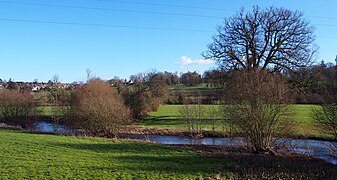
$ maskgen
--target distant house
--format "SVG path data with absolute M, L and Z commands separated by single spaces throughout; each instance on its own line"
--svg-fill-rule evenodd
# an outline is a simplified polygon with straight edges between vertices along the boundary
M 31 91 L 33 92 L 37 92 L 40 91 L 41 87 L 39 86 L 36 86 L 32 87 Z

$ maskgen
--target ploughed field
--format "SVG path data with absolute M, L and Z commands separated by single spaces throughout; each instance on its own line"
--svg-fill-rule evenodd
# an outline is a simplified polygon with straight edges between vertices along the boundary
M 0 179 L 180 179 L 213 178 L 263 178 L 309 178 L 336 179 L 337 171 L 336 165 L 329 164 L 321 160 L 303 156 L 281 156 L 259 155 L 247 153 L 239 148 L 227 149 L 223 147 L 193 146 L 172 146 L 156 144 L 149 144 L 142 142 L 99 138 L 36 134 L 20 131 L 4 130 L 0 130 Z

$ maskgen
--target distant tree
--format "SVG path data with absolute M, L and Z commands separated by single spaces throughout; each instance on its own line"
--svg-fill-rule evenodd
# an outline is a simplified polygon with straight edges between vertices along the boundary
M 297 103 L 319 103 L 321 98 L 319 94 L 322 94 L 326 86 L 322 84 L 324 80 L 322 78 L 321 74 L 319 73 L 311 67 L 307 68 L 300 68 L 295 71 L 285 71 L 285 76 L 287 77 L 288 81 L 291 85 L 292 93 Z
M 284 71 L 283 74 L 284 78 L 288 80 L 291 86 L 292 93 L 295 99 L 296 99 L 296 103 L 312 103 L 319 104 L 324 102 L 329 99 L 332 94 L 337 94 L 337 81 L 336 74 L 337 76 L 336 66 L 329 63 L 325 64 L 323 61 L 319 64 L 313 65 L 306 68 L 300 68 L 296 70 L 292 71 Z
M 197 85 L 202 83 L 201 75 L 195 71 L 194 72 L 190 72 L 184 73 L 182 74 L 180 80 L 182 84 L 193 86 Z
M 160 104 L 162 104 L 168 100 L 170 91 L 169 92 L 169 87 L 159 74 L 155 72 L 147 73 L 142 74 L 134 75 L 130 77 L 132 84 L 128 86 L 123 89 L 122 93 L 125 99 L 126 103 L 130 108 L 132 113 L 132 117 L 136 120 L 140 119 L 147 115 L 149 112 L 157 110 Z
M 77 127 L 83 129 L 87 133 L 94 135 L 102 135 L 110 137 L 116 135 L 125 125 L 129 123 L 129 115 L 130 113 L 128 108 L 124 104 L 124 100 L 122 96 L 114 90 L 113 90 L 109 84 L 99 79 L 91 79 L 85 84 L 73 91 L 72 96 L 70 107 L 71 114 L 73 118 L 71 122 Z
M 171 83 L 174 84 L 179 84 L 180 83 L 180 79 L 177 72 L 173 73 L 171 75 Z
M 86 70 L 86 75 L 87 81 L 91 81 L 89 80 L 93 79 L 92 71 L 88 68 Z
M 18 125 L 22 127 L 25 127 L 31 125 L 35 117 L 38 113 L 38 106 L 39 104 L 29 92 L 20 92 L 15 90 L 11 90 L 5 89 L 0 91 L 0 106 L 1 112 L 0 110 L 1 117 L 3 122 L 13 125 Z
M 59 79 L 54 79 L 51 84 L 50 83 L 47 99 L 48 97 L 48 102 L 52 107 L 52 122 L 56 125 L 58 125 L 61 119 L 67 118 L 69 116 L 69 112 L 71 96 L 71 90 L 65 89 L 60 82 L 56 81 Z
M 10 78 L 7 83 L 7 84 L 6 88 L 12 90 L 18 90 L 19 88 L 15 82 L 13 82 L 11 78 Z
M 50 81 L 49 79 L 49 94 L 48 92 L 49 98 L 49 103 L 50 103 L 55 106 L 60 106 L 65 103 L 65 102 L 69 100 L 69 96 L 66 91 L 63 87 L 61 82 L 59 81 L 59 77 L 58 75 L 54 75 Z
M 179 76 L 176 74 L 169 72 L 165 71 L 162 73 L 158 73 L 158 74 L 162 80 L 164 80 L 167 85 L 169 85 L 178 84 L 179 82 Z
M 24 83 L 21 88 L 20 91 L 23 92 L 30 92 L 30 88 L 28 84 L 26 83 Z
M 306 19 L 303 18 L 303 13 L 296 11 L 292 11 L 288 9 L 271 7 L 264 9 L 254 6 L 252 12 L 247 12 L 243 9 L 235 15 L 225 19 L 224 24 L 218 28 L 218 34 L 213 37 L 213 43 L 208 46 L 208 51 L 204 53 L 204 57 L 208 59 L 215 59 L 223 69 L 268 69 L 272 71 L 279 71 L 283 69 L 292 69 L 305 66 L 311 63 L 317 49 L 313 44 L 315 38 L 313 28 Z
M 54 84 L 59 84 L 60 82 L 60 80 L 59 75 L 54 75 L 51 80 L 51 83 Z
M 228 76 L 226 71 L 222 70 L 212 70 L 210 71 L 205 71 L 203 75 L 203 82 L 208 84 L 213 87 L 219 87 L 217 88 L 224 87 L 227 80 L 228 80 Z
M 125 84 L 125 80 L 119 78 L 119 77 L 116 76 L 111 79 L 107 81 L 109 82 L 111 86 L 116 86 L 120 85 Z

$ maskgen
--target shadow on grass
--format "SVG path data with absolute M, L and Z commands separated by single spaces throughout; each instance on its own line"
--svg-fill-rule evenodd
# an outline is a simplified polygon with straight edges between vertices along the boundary
M 156 144 L 136 143 L 132 143 L 124 142 L 126 143 L 115 142 L 111 141 L 111 143 L 81 143 L 54 143 L 55 146 L 59 146 L 73 149 L 89 151 L 100 153 L 145 153 L 147 154 L 151 152 L 166 153 L 167 153 L 173 150 L 169 147 Z
M 180 119 L 180 117 L 178 116 L 154 116 L 156 117 L 151 116 L 153 117 L 148 117 L 138 122 L 137 124 L 142 125 L 176 125 L 185 123 Z
M 154 173 L 158 172 L 173 173 L 188 175 L 201 175 L 208 176 L 217 173 L 224 172 L 233 167 L 233 164 L 225 159 L 220 159 L 216 157 L 211 157 L 201 156 L 196 153 L 187 152 L 186 150 L 176 149 L 166 146 L 154 144 L 132 143 L 114 143 L 94 144 L 58 143 L 53 144 L 56 146 L 78 150 L 90 151 L 98 153 L 96 157 L 102 157 L 103 161 L 108 161 L 114 163 L 113 167 L 96 167 L 101 170 L 103 169 L 107 171 L 114 169 L 120 171 L 142 171 Z
M 139 125 L 175 125 L 184 125 L 185 123 L 185 121 L 180 118 L 182 117 L 176 116 L 154 116 L 156 117 L 150 116 L 152 117 L 148 117 L 142 120 L 137 123 Z M 224 123 L 222 121 L 222 119 L 204 119 L 204 123 L 211 125 L 212 121 L 216 121 L 217 125 L 218 124 Z
M 303 156 L 288 156 L 278 157 L 267 155 L 245 154 L 234 154 L 225 156 L 230 161 L 240 166 L 240 168 L 236 169 L 236 173 L 240 178 L 261 179 L 267 178 L 268 179 L 272 178 L 283 179 L 287 179 L 291 178 L 298 179 L 337 179 L 337 166 L 328 163 L 320 159 Z
M 113 143 L 95 144 L 74 144 L 70 143 L 54 144 L 58 146 L 79 150 L 91 151 L 96 152 L 98 157 L 102 157 L 103 161 L 108 161 L 113 163 L 114 167 L 98 167 L 106 170 L 113 169 L 117 171 L 133 171 L 137 172 L 142 171 L 150 173 L 174 173 L 186 175 L 202 175 L 206 177 L 216 174 L 225 174 L 230 173 L 230 177 L 257 179 L 271 179 L 275 178 L 287 179 L 291 178 L 300 179 L 337 179 L 337 166 L 327 163 L 322 160 L 303 156 L 285 156 L 279 157 L 268 155 L 259 155 L 240 152 L 223 151 L 222 154 L 201 155 L 200 153 L 192 153 L 190 149 L 184 149 L 154 144 L 132 143 Z
M 137 171 L 137 170 L 144 171 L 164 171 L 172 173 L 173 172 L 181 174 L 192 174 L 197 175 L 196 173 L 207 175 L 230 172 L 234 166 L 234 164 L 227 160 L 214 157 L 199 156 L 193 155 L 168 155 L 162 154 L 164 155 L 154 156 L 155 155 L 147 156 L 138 155 L 126 156 L 121 156 L 115 157 L 117 160 L 123 162 L 121 168 L 126 170 Z

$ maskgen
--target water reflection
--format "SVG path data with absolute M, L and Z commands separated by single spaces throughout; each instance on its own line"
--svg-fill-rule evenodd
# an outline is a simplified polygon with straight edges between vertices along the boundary
M 206 137 L 204 138 L 196 139 L 186 136 L 173 136 L 151 135 L 124 135 L 121 137 L 132 139 L 141 139 L 159 143 L 162 144 L 186 144 L 191 145 L 195 144 L 200 145 L 214 145 L 235 146 L 242 146 L 244 143 L 244 138 L 240 137 L 228 138 Z M 284 142 L 288 143 L 288 147 L 290 152 L 301 153 L 311 155 L 322 159 L 333 164 L 337 164 L 337 158 L 332 156 L 331 157 L 329 146 L 331 147 L 331 144 L 334 144 L 337 148 L 337 143 L 335 142 L 324 141 L 314 140 L 288 139 L 283 138 L 276 141 L 281 144 Z
M 53 133 L 62 134 L 71 135 L 73 132 L 74 131 L 70 129 L 64 126 L 65 125 L 57 124 L 54 123 L 41 121 L 39 122 L 34 123 L 32 127 L 27 128 L 27 130 L 36 132 L 49 133 Z

